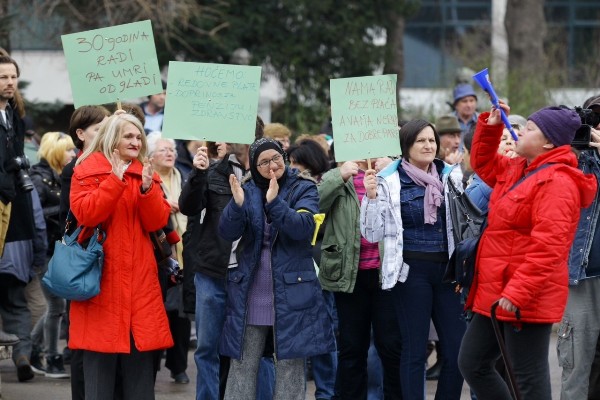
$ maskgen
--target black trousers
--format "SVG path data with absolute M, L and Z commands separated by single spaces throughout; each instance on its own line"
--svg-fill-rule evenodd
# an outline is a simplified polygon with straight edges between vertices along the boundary
M 111 400 L 117 397 L 126 400 L 136 400 L 140 399 L 149 400 L 155 399 L 154 390 L 154 351 L 141 352 L 136 349 L 132 337 L 130 354 L 112 353 L 102 353 L 83 350 L 83 366 L 85 378 L 85 400 Z M 115 393 L 115 385 L 120 382 L 120 393 Z
M 174 342 L 174 346 L 166 350 L 166 357 L 165 366 L 174 374 L 178 374 L 187 370 L 188 358 L 190 340 L 191 322 L 187 317 L 180 317 L 177 310 L 167 312 L 170 328 Z

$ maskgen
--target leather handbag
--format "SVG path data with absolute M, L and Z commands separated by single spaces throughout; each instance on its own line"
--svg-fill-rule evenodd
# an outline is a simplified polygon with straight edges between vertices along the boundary
M 464 191 L 460 191 L 450 177 L 448 177 L 448 196 L 450 216 L 454 233 L 454 243 L 459 243 L 463 240 L 479 236 L 483 222 L 486 217 L 486 213 L 482 212 L 472 201 Z
M 451 178 L 448 178 L 448 203 L 454 236 L 455 249 L 448 262 L 444 276 L 443 281 L 453 285 L 456 292 L 461 292 L 462 288 L 469 288 L 473 280 L 477 249 L 482 232 L 484 228 L 487 215 L 478 208 L 471 200 L 465 192 L 458 190 Z
M 83 227 L 79 226 L 71 234 L 67 234 L 69 222 L 67 228 L 62 240 L 56 241 L 54 253 L 48 264 L 48 269 L 42 279 L 42 283 L 52 294 L 68 300 L 81 301 L 89 300 L 100 293 L 100 285 L 104 258 L 104 254 L 102 245 L 107 236 L 99 224 L 85 248 L 76 241 Z

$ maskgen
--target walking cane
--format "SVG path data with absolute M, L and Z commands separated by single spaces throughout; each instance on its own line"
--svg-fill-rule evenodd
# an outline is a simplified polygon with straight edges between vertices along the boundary
M 500 327 L 498 321 L 496 317 L 496 309 L 499 304 L 499 300 L 493 303 L 491 310 L 491 320 L 494 331 L 500 350 L 502 358 L 504 362 L 507 373 L 509 387 L 511 391 L 512 395 L 515 400 L 521 400 L 521 396 L 518 387 L 512 366 L 509 359 Z M 516 314 L 517 320 L 521 319 L 520 318 L 520 310 L 517 309 Z

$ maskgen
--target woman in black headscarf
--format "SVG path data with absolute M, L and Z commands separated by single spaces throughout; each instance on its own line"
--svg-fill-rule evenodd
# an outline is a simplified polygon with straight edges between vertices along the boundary
M 304 357 L 333 352 L 335 348 L 332 323 L 324 302 L 312 259 L 311 241 L 315 232 L 314 214 L 318 213 L 318 193 L 314 182 L 302 178 L 296 169 L 285 167 L 285 155 L 279 144 L 271 139 L 263 138 L 254 142 L 250 148 L 250 162 L 251 178 L 241 185 L 233 174 L 229 177 L 233 198 L 223 212 L 219 226 L 219 234 L 226 240 L 234 241 L 241 238 L 238 247 L 239 265 L 229 270 L 226 317 L 219 353 L 233 358 L 225 395 L 226 399 L 239 399 L 254 398 L 259 360 L 263 353 L 267 338 L 272 330 L 276 371 L 275 399 L 305 399 Z

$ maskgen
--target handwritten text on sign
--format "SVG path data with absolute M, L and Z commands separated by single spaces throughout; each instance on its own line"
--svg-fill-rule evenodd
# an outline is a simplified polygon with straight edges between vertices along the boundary
M 396 75 L 385 75 L 364 77 L 336 79 L 330 80 L 332 121 L 335 143 L 336 160 L 341 161 L 355 160 L 400 154 L 398 121 L 396 99 Z
M 260 85 L 261 67 L 219 64 L 180 62 L 169 63 L 169 74 L 167 96 L 163 126 L 163 134 L 167 137 L 182 139 L 191 139 L 240 143 L 251 143 L 254 139 Z
M 152 29 L 150 21 L 144 21 L 61 36 L 70 77 L 75 107 L 88 104 L 102 104 L 159 93 L 162 88 Z

